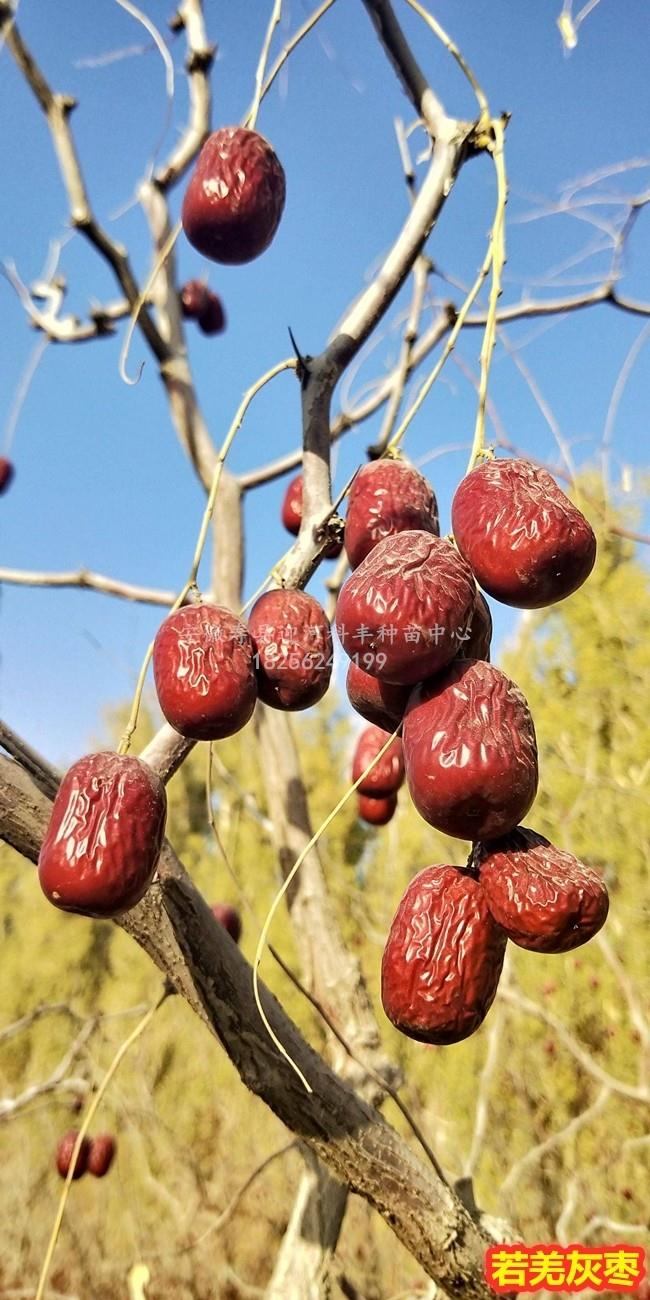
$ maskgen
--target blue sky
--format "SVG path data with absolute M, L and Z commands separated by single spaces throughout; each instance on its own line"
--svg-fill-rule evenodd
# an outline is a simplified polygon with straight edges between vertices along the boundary
M 288 352 L 288 325 L 305 352 L 319 352 L 348 304 L 363 287 L 398 231 L 408 209 L 393 128 L 394 117 L 412 115 L 359 0 L 340 0 L 297 52 L 262 107 L 257 127 L 272 141 L 287 173 L 287 206 L 279 231 L 268 253 L 246 267 L 209 267 L 182 238 L 178 251 L 181 280 L 208 272 L 230 319 L 225 335 L 208 339 L 189 328 L 188 343 L 201 403 L 216 441 L 221 441 L 245 387 Z M 10 452 L 17 478 L 0 503 L 0 565 L 24 569 L 91 568 L 134 583 L 178 589 L 187 575 L 204 499 L 177 442 L 153 364 L 136 338 L 130 366 L 147 359 L 140 385 L 127 388 L 118 375 L 119 338 L 84 345 L 48 347 L 29 391 Z M 433 9 L 468 58 L 495 110 L 512 112 L 507 136 L 509 251 L 503 300 L 577 292 L 577 280 L 602 275 L 604 254 L 568 265 L 600 232 L 570 216 L 524 221 L 569 180 L 649 154 L 648 12 L 645 0 L 601 0 L 581 28 L 578 48 L 566 58 L 555 22 L 561 5 L 533 0 L 438 0 Z M 161 612 L 87 592 L 4 587 L 0 591 L 0 713 L 52 761 L 70 761 L 101 736 L 103 707 L 127 698 Z M 60 0 L 55 23 L 36 0 L 21 0 L 22 32 L 54 88 L 78 96 L 73 124 L 93 206 L 114 237 L 126 242 L 139 275 L 148 265 L 147 235 L 141 211 L 128 203 L 165 123 L 164 70 L 155 50 L 91 66 L 99 55 L 149 44 L 141 27 L 110 0 Z M 548 325 L 530 321 L 507 331 L 544 395 L 579 464 L 598 452 L 614 383 L 645 322 L 603 306 Z M 3 182 L 0 258 L 13 261 L 26 282 L 40 275 L 51 240 L 66 233 L 67 205 L 43 118 L 5 50 L 0 53 L 0 165 Z M 220 51 L 212 72 L 215 127 L 241 120 L 251 100 L 254 72 L 271 3 L 206 4 L 208 32 Z M 486 159 L 466 166 L 428 247 L 441 273 L 468 285 L 483 257 L 493 204 L 493 174 Z M 299 442 L 299 396 L 295 380 L 282 375 L 258 397 L 232 450 L 232 469 L 250 468 L 294 448 Z M 448 445 L 470 442 L 476 398 L 464 373 L 451 360 L 408 435 L 404 450 L 418 463 Z M 490 389 L 508 437 L 528 453 L 557 463 L 559 456 L 553 434 L 512 361 L 499 347 Z M 625 464 L 637 471 L 647 463 L 647 401 L 650 355 L 643 347 L 621 400 L 614 432 L 613 475 Z M 37 341 L 9 284 L 0 279 L 0 431 L 9 417 L 17 384 Z M 415 14 L 396 0 L 396 8 L 426 73 L 450 114 L 473 117 L 473 98 L 457 67 Z M 247 499 L 247 595 L 287 546 L 278 513 L 284 485 L 275 483 Z M 61 253 L 71 311 L 116 296 L 110 273 L 77 235 Z M 624 287 L 631 295 L 650 300 L 649 212 L 640 213 L 626 256 Z M 382 328 L 382 341 L 360 368 L 352 392 L 383 373 L 396 355 L 406 291 Z M 467 451 L 435 457 L 427 469 L 438 493 L 444 530 Z M 336 484 L 343 484 L 378 431 L 378 417 L 347 437 L 335 454 Z M 640 192 L 650 186 L 650 166 L 604 179 L 592 193 Z M 165 148 L 174 141 L 186 109 L 182 40 L 171 44 L 178 77 L 174 117 Z M 290 0 L 276 48 L 303 19 L 308 7 Z M 495 616 L 497 647 L 515 628 L 517 613 L 500 608 Z M 459 346 L 459 356 L 475 371 L 480 340 L 475 330 Z M 163 28 L 168 6 L 151 2 L 146 10 Z M 617 208 L 583 208 L 582 216 L 612 217 Z M 446 297 L 450 288 L 436 277 L 433 292 Z

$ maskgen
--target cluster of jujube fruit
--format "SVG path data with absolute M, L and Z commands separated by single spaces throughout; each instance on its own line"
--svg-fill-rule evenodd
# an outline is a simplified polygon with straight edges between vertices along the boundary
M 87 1172 L 98 1178 L 104 1177 L 108 1172 L 113 1162 L 116 1151 L 116 1140 L 111 1134 L 105 1134 L 92 1138 L 84 1137 L 81 1141 L 75 1162 L 72 1179 L 77 1180 Z M 56 1149 L 55 1162 L 58 1173 L 63 1178 L 67 1178 L 79 1134 L 78 1130 L 71 1130 L 60 1139 Z
M 452 504 L 453 540 L 441 538 L 435 493 L 423 475 L 400 458 L 386 457 L 361 467 L 350 489 L 343 542 L 353 572 L 340 591 L 335 615 L 340 642 L 351 660 L 347 682 L 349 701 L 370 725 L 359 738 L 353 763 L 360 816 L 372 825 L 384 825 L 393 815 L 404 776 L 417 811 L 436 829 L 474 845 L 467 867 L 431 866 L 415 877 L 404 894 L 389 933 L 382 962 L 382 998 L 387 1015 L 401 1031 L 432 1044 L 457 1042 L 478 1028 L 494 998 L 508 938 L 530 951 L 565 952 L 583 943 L 603 925 L 609 903 L 598 874 L 521 825 L 536 796 L 538 769 L 535 730 L 526 700 L 513 681 L 490 663 L 491 615 L 482 591 L 515 608 L 537 608 L 566 598 L 586 580 L 595 562 L 596 542 L 588 522 L 546 472 L 523 460 L 485 460 L 461 481 Z M 193 740 L 221 741 L 247 725 L 258 699 L 278 710 L 308 709 L 326 694 L 332 669 L 332 636 L 325 612 L 313 597 L 299 590 L 272 590 L 258 598 L 246 624 L 227 609 L 203 602 L 178 609 L 161 624 L 153 645 L 154 680 L 162 713 L 176 732 Z M 60 787 L 38 865 L 43 890 L 58 907 L 95 916 L 115 916 L 138 902 L 152 880 L 163 839 L 166 804 L 164 786 L 141 760 L 116 754 L 93 754 L 73 765 Z M 246 263 L 268 247 L 277 229 L 285 199 L 285 174 L 269 143 L 255 132 L 234 126 L 214 132 L 203 147 L 185 196 L 182 218 L 186 236 L 203 255 L 222 263 Z M 302 477 L 298 475 L 288 486 L 281 513 L 284 526 L 295 535 L 302 524 Z M 196 281 L 184 286 L 183 310 L 200 321 L 207 287 Z M 237 942 L 240 918 L 216 914 Z M 342 547 L 333 539 L 326 552 L 336 556 Z
M 419 873 L 406 889 L 390 929 L 382 960 L 382 1001 L 387 1015 L 402 1032 L 427 1043 L 449 1044 L 467 1037 L 480 1025 L 494 999 L 508 939 L 530 951 L 561 953 L 587 941 L 605 923 L 608 895 L 599 874 L 520 825 L 534 801 L 539 778 L 535 729 L 526 700 L 514 682 L 489 662 L 491 617 L 478 580 L 488 594 L 516 607 L 535 608 L 565 598 L 587 579 L 595 560 L 596 542 L 589 524 L 547 473 L 524 461 L 488 460 L 461 481 L 451 508 L 455 544 L 438 536 L 437 513 L 416 470 L 389 461 L 368 466 L 354 479 L 346 523 L 346 548 L 354 571 L 341 590 L 335 614 L 339 638 L 351 661 L 347 692 L 355 709 L 382 731 L 375 739 L 378 750 L 401 722 L 406 783 L 418 812 L 436 830 L 474 844 L 467 867 L 432 866 Z

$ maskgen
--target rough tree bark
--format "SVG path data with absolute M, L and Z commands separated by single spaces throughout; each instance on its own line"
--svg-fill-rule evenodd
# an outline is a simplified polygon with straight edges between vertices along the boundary
M 484 1236 L 451 1188 L 429 1167 L 424 1166 L 398 1134 L 311 1049 L 271 994 L 261 986 L 261 997 L 271 1026 L 314 1089 L 309 1094 L 287 1062 L 280 1056 L 262 1024 L 253 996 L 251 967 L 214 917 L 167 842 L 162 853 L 157 880 L 139 905 L 120 919 L 119 924 L 135 939 L 223 1045 L 244 1082 L 321 1161 L 332 1176 L 367 1199 L 375 1207 L 426 1273 L 452 1296 L 489 1300 L 492 1294 L 484 1281 L 483 1258 L 488 1238 Z M 35 863 L 50 814 L 51 801 L 17 762 L 0 757 L 0 837 Z

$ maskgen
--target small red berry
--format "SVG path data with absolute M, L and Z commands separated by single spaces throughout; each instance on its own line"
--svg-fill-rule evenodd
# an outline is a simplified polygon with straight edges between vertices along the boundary
M 105 1134 L 91 1139 L 87 1163 L 88 1172 L 99 1178 L 103 1177 L 108 1173 L 114 1158 L 116 1150 L 116 1141 L 111 1135 Z
M 14 477 L 15 473 L 13 464 L 6 457 L 0 457 L 0 494 L 2 494 L 9 486 Z
M 397 794 L 395 793 L 382 798 L 378 798 L 362 795 L 358 795 L 358 814 L 360 819 L 371 825 L 382 826 L 386 824 L 392 819 L 397 807 Z
M 353 661 L 349 665 L 346 682 L 346 687 L 348 698 L 354 709 L 369 722 L 390 734 L 394 731 L 402 721 L 411 690 L 411 686 L 401 686 L 385 682 L 367 673 Z
M 199 313 L 197 320 L 198 326 L 203 334 L 210 335 L 221 333 L 225 329 L 226 321 L 225 313 L 220 299 L 214 292 L 208 291 L 206 303 Z
M 195 279 L 186 283 L 181 289 L 181 311 L 184 319 L 196 319 L 205 306 L 209 290 L 205 282 L 201 280 Z
M 212 905 L 211 910 L 215 918 L 229 934 L 235 943 L 239 943 L 242 930 L 242 925 L 241 918 L 237 910 L 229 904 L 223 903 L 216 903 Z
M 65 1136 L 61 1138 L 57 1146 L 55 1159 L 58 1172 L 63 1179 L 67 1176 L 78 1135 L 79 1130 L 71 1130 Z M 81 1143 L 75 1163 L 74 1171 L 72 1176 L 73 1180 L 79 1179 L 86 1171 L 90 1147 L 89 1138 L 84 1138 Z
M 302 474 L 298 474 L 288 485 L 283 502 L 281 516 L 284 527 L 294 536 L 298 535 L 302 521 L 302 509 L 303 479 Z M 343 548 L 343 541 L 333 541 L 324 552 L 325 558 L 336 558 L 340 555 Z
M 285 203 L 285 173 L 270 144 L 259 133 L 240 127 L 224 127 L 210 135 L 201 150 L 185 194 L 182 211 L 182 224 L 189 242 L 201 253 L 212 260 L 227 264 L 241 264 L 253 260 L 270 245 L 278 226 Z
M 360 795 L 366 795 L 376 799 L 383 799 L 397 792 L 404 780 L 404 763 L 401 738 L 395 737 L 381 757 L 363 779 L 357 788 Z M 390 734 L 378 727 L 372 725 L 364 729 L 359 738 L 355 747 L 352 769 L 352 781 L 356 782 L 390 739 Z

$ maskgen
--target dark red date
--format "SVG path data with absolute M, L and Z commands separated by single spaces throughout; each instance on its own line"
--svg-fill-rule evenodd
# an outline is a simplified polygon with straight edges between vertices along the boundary
M 402 460 L 383 458 L 364 465 L 357 474 L 350 489 L 345 531 L 345 548 L 352 568 L 356 568 L 378 542 L 389 536 L 408 530 L 421 530 L 439 536 L 439 524 L 436 498 L 432 487 L 420 472 Z
M 524 827 L 520 827 L 509 835 L 496 841 L 478 846 L 477 863 L 488 906 L 493 916 L 514 943 L 528 950 L 545 953 L 566 953 L 585 943 L 601 929 L 607 917 L 609 904 L 607 889 L 601 877 L 594 869 L 554 846 L 542 836 Z
M 46 897 L 59 909 L 96 917 L 113 917 L 133 907 L 143 896 L 152 880 L 162 845 L 166 814 L 166 792 L 158 776 L 143 762 L 135 757 L 103 752 L 85 756 L 68 770 L 59 788 L 39 857 L 39 880 Z
M 459 550 L 471 566 L 482 589 L 503 603 L 521 608 L 536 608 L 550 605 L 567 597 L 582 585 L 592 570 L 596 555 L 596 538 L 586 518 L 561 490 L 547 471 L 521 459 L 509 460 L 490 460 L 478 466 L 460 483 L 452 502 L 452 527 Z
M 358 788 L 358 793 L 376 798 L 383 798 L 397 792 L 404 780 L 404 764 L 402 742 L 399 737 L 395 737 L 382 756 L 364 778 Z M 352 770 L 352 781 L 356 782 L 390 739 L 390 734 L 375 726 L 369 726 L 362 732 L 357 742 L 354 754 Z
M 160 627 L 154 642 L 153 663 L 155 685 L 161 710 L 170 725 L 182 735 L 195 740 L 218 740 L 234 734 L 246 725 L 253 713 L 257 696 L 253 644 L 246 626 L 226 608 L 205 604 L 183 607 L 168 617 Z
M 381 998 L 386 1015 L 402 1033 L 425 1043 L 446 1045 L 458 1042 L 473 1034 L 483 1021 L 495 997 L 506 948 L 506 936 L 491 916 L 481 885 L 468 873 L 452 866 L 431 866 L 422 871 L 411 881 L 397 909 L 384 950 L 381 973 Z
M 293 711 L 305 709 L 318 702 L 326 693 L 331 677 L 333 650 L 330 627 L 323 609 L 313 597 L 301 591 L 288 589 L 268 592 L 261 596 L 252 609 L 249 620 L 249 629 L 255 646 L 259 697 L 263 702 L 275 708 Z
M 442 669 L 458 652 L 457 630 L 466 625 L 475 600 L 475 584 L 470 568 L 449 542 L 422 531 L 405 531 L 381 540 L 344 584 L 337 603 L 336 626 L 343 649 L 371 675 L 391 683 L 404 685 L 418 682 Z
M 403 724 L 404 754 L 408 787 L 415 806 L 426 821 L 448 835 L 468 840 L 490 838 L 511 831 L 530 808 L 537 790 L 538 770 L 536 739 L 532 719 L 524 695 L 504 673 L 483 661 L 458 659 L 442 673 L 415 688 L 409 700 Z

